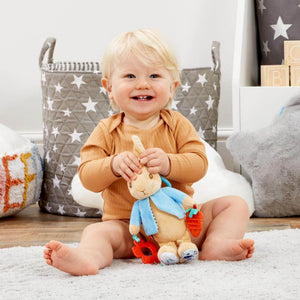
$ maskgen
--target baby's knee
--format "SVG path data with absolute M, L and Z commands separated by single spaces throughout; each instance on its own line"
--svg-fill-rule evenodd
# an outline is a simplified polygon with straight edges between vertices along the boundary
M 238 216 L 245 218 L 243 219 L 248 219 L 250 215 L 249 208 L 246 201 L 241 197 L 239 196 L 230 196 L 225 200 L 226 202 L 227 208 L 233 213 L 236 215 L 240 215 Z
M 245 200 L 239 196 L 233 195 L 223 197 L 219 198 L 212 201 L 212 215 L 215 216 L 219 214 L 221 212 L 228 209 L 235 211 L 240 214 L 244 214 L 248 216 L 249 215 L 249 211 L 248 206 Z
M 118 236 L 123 234 L 124 230 L 124 225 L 116 220 L 110 220 L 112 221 L 99 222 L 92 224 L 88 225 L 84 230 L 84 233 L 88 233 L 100 235 L 104 235 L 106 234 L 109 236 Z
M 100 230 L 101 232 L 102 223 L 98 222 L 99 223 L 94 223 L 87 226 L 83 229 L 83 235 L 85 235 L 98 234 Z
M 229 199 L 230 205 L 234 207 L 242 212 L 249 214 L 249 210 L 247 202 L 241 197 L 239 196 L 230 196 Z

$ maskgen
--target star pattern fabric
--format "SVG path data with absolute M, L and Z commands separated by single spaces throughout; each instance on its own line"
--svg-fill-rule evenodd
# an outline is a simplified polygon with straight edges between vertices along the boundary
M 290 0 L 286 1 L 280 0 L 256 0 L 256 13 L 258 26 L 259 44 L 260 65 L 282 64 L 284 61 L 284 40 L 300 40 L 300 7 L 299 0 Z
M 92 102 L 91 98 L 89 96 L 89 98 L 88 102 L 82 104 L 86 107 L 86 112 L 91 111 L 92 111 L 96 112 L 95 105 L 98 103 L 96 102 Z
M 274 40 L 281 36 L 287 39 L 288 39 L 287 30 L 293 25 L 291 24 L 284 24 L 280 16 L 279 16 L 276 24 L 270 25 L 271 27 L 274 31 Z
M 69 134 L 70 137 L 71 135 L 72 141 L 71 141 L 72 143 L 76 141 L 81 142 L 80 136 L 84 133 L 79 133 L 75 130 L 77 129 L 74 129 L 73 133 Z
M 63 215 L 83 217 L 99 217 L 99 210 L 80 206 L 73 200 L 71 192 L 71 183 L 80 163 L 80 149 L 92 131 L 101 119 L 109 117 L 113 114 L 106 91 L 101 84 L 101 75 L 99 64 L 89 63 L 89 70 L 85 67 L 87 63 L 79 63 L 73 64 L 66 62 L 56 62 L 49 64 L 44 64 L 41 68 L 41 82 L 43 99 L 44 159 L 44 180 L 40 207 L 48 212 Z M 218 70 L 214 67 L 187 69 L 182 70 L 181 86 L 177 88 L 171 109 L 178 110 L 191 121 L 200 136 L 216 148 L 217 133 L 218 107 L 220 92 L 220 63 L 217 57 Z
M 44 165 L 45 169 L 44 174 L 43 193 L 40 202 L 41 208 L 51 213 L 73 216 L 84 217 L 99 217 L 99 211 L 95 209 L 82 207 L 75 202 L 72 197 L 70 188 L 72 179 L 75 174 L 80 163 L 80 149 L 100 119 L 105 118 L 111 115 L 111 111 L 108 98 L 101 84 L 101 73 L 95 73 L 94 70 L 87 72 L 83 72 L 75 69 L 50 71 L 50 68 L 60 68 L 61 63 L 54 63 L 52 66 L 45 65 L 42 71 L 41 79 L 43 99 L 44 143 Z
M 195 68 L 193 69 L 183 69 L 181 72 L 181 82 L 183 83 L 176 91 L 174 100 L 171 108 L 179 111 L 191 121 L 200 136 L 207 141 L 210 145 L 216 149 L 217 135 L 218 111 L 220 92 L 220 73 L 210 68 Z

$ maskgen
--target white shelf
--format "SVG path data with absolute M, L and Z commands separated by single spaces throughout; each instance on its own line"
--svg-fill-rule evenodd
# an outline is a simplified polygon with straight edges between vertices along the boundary
M 238 130 L 254 130 L 265 127 L 271 124 L 274 119 L 277 118 L 281 110 L 285 105 L 287 101 L 293 97 L 300 94 L 300 87 L 240 87 L 239 92 L 240 97 L 239 102 L 239 109 L 240 107 Z
M 257 86 L 258 80 L 258 73 L 256 33 L 255 18 L 254 1 L 246 0 L 239 0 L 237 4 L 237 14 L 235 38 L 233 69 L 232 89 L 233 127 L 233 131 L 241 131 L 241 118 L 240 113 L 241 109 L 240 104 L 240 92 L 241 87 Z

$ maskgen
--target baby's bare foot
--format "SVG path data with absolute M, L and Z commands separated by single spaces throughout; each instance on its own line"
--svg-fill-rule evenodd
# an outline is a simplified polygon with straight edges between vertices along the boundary
M 73 275 L 94 275 L 98 274 L 99 269 L 93 261 L 89 254 L 85 253 L 77 248 L 73 248 L 66 245 L 60 242 L 56 241 L 51 241 L 45 245 L 46 249 L 44 251 L 44 257 L 47 264 L 56 268 L 62 271 L 69 273 Z
M 242 239 L 238 240 L 232 239 L 215 239 L 207 241 L 203 242 L 202 250 L 199 257 L 202 260 L 220 260 L 233 261 L 246 259 L 252 257 L 254 250 L 254 241 L 250 239 Z

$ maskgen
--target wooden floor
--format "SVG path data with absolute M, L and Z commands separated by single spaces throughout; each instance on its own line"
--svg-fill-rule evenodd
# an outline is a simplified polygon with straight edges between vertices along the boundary
M 0 219 L 0 248 L 19 246 L 43 245 L 48 241 L 53 239 L 69 243 L 79 241 L 83 228 L 92 223 L 99 222 L 100 220 L 96 218 L 84 218 L 61 216 L 45 213 L 40 211 L 38 205 L 36 204 L 25 209 L 15 216 L 6 218 Z M 300 228 L 300 217 L 294 217 L 292 218 L 251 218 L 247 230 L 248 232 L 259 231 L 263 231 L 275 229 L 278 230 L 292 228 Z

